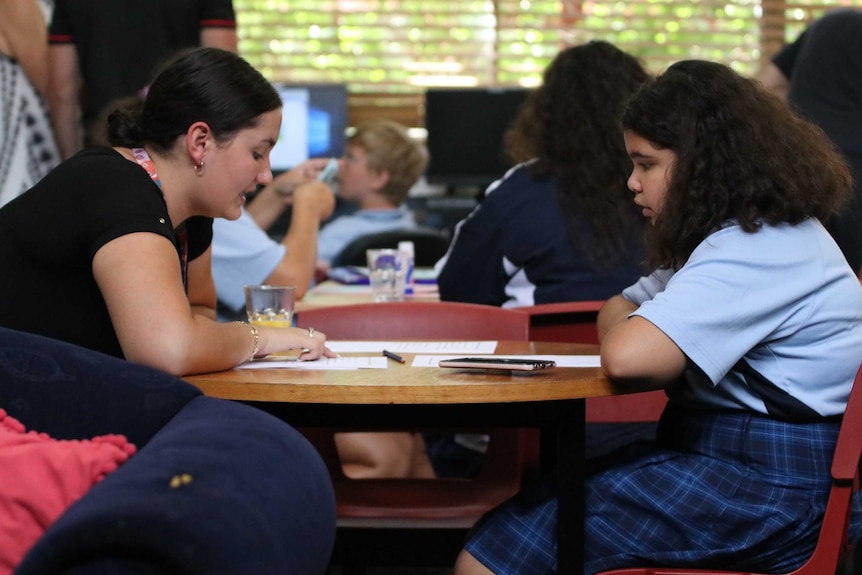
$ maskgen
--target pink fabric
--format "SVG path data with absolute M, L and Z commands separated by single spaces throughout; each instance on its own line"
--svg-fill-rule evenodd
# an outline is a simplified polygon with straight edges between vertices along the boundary
M 22 424 L 0 408 L 0 575 L 8 575 L 50 524 L 97 482 L 124 463 L 137 449 L 121 435 L 106 435 L 87 440 L 56 440 L 43 433 L 27 432 Z

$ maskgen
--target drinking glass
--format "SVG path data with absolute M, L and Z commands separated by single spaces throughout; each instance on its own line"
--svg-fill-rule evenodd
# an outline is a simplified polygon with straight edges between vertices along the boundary
M 407 267 L 403 253 L 395 249 L 370 249 L 366 251 L 369 277 L 374 302 L 399 301 L 404 300 L 405 282 Z
M 257 326 L 274 327 L 291 327 L 293 317 L 296 286 L 252 285 L 244 286 L 246 302 L 246 309 L 249 322 Z

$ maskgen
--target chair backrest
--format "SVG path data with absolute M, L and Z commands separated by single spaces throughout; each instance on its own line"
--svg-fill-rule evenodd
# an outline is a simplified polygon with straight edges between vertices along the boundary
M 367 266 L 366 249 L 397 248 L 399 241 L 412 241 L 414 245 L 414 264 L 419 267 L 432 267 L 446 252 L 449 245 L 449 237 L 447 232 L 425 227 L 399 229 L 361 236 L 348 244 L 331 262 L 331 267 L 346 266 Z
M 519 311 L 484 305 L 453 302 L 433 302 L 406 301 L 362 304 L 304 310 L 297 313 L 297 325 L 301 327 L 313 327 L 325 333 L 329 339 L 375 340 L 410 339 L 501 340 L 527 341 L 529 337 L 529 317 Z
M 862 367 L 860 367 L 854 382 L 842 422 L 832 464 L 831 472 L 833 481 L 817 545 L 812 556 L 806 564 L 794 573 L 798 575 L 816 575 L 835 572 L 843 555 L 847 551 L 848 531 L 851 513 L 851 497 L 858 488 L 859 467 L 862 456 Z
M 320 452 L 330 470 L 335 488 L 339 518 L 357 518 L 384 517 L 415 520 L 448 519 L 458 523 L 466 518 L 470 525 L 483 514 L 518 491 L 525 468 L 525 450 L 532 447 L 529 441 L 522 440 L 516 428 L 496 428 L 487 430 L 471 430 L 471 434 L 488 432 L 490 440 L 480 473 L 470 480 L 456 479 L 375 479 L 349 480 L 343 474 L 332 442 L 324 439 L 323 434 L 308 435 Z M 529 317 L 518 311 L 477 304 L 426 301 L 422 302 L 385 302 L 303 310 L 296 315 L 299 327 L 312 326 L 324 332 L 329 339 L 376 340 L 406 339 L 479 340 L 527 340 L 529 331 Z
M 540 304 L 532 306 L 517 308 L 517 310 L 526 313 L 530 316 L 530 341 L 554 341 L 599 344 L 596 322 L 598 313 L 604 303 L 603 299 L 595 301 L 580 301 Z
M 598 344 L 597 315 L 603 304 L 603 300 L 541 304 L 527 307 L 515 308 L 530 317 L 530 341 L 560 341 L 564 342 Z M 586 421 L 593 423 L 650 422 L 657 421 L 665 407 L 668 398 L 663 390 L 646 393 L 596 398 L 590 398 L 586 403 Z

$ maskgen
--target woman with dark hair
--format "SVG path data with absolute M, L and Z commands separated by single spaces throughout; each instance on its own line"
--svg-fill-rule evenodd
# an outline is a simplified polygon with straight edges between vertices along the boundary
M 542 85 L 528 95 L 506 135 L 506 151 L 518 164 L 488 189 L 480 205 L 458 225 L 448 253 L 437 265 L 440 299 L 507 307 L 520 307 L 559 302 L 605 300 L 636 280 L 642 274 L 643 244 L 643 220 L 631 202 L 625 179 L 630 165 L 618 123 L 627 99 L 649 76 L 637 59 L 606 42 L 595 41 L 561 50 L 545 71 Z M 485 436 L 428 434 L 425 439 L 427 452 L 438 476 L 472 476 L 478 473 L 486 446 Z M 653 422 L 588 426 L 590 454 L 597 456 L 654 434 Z
M 594 473 L 586 480 L 585 574 L 632 566 L 700 567 L 763 572 L 791 572 L 805 562 L 815 547 L 830 485 L 830 466 L 840 423 L 860 360 L 862 345 L 862 287 L 821 221 L 835 213 L 850 193 L 850 171 L 819 129 L 794 115 L 786 105 L 758 84 L 717 63 L 689 61 L 676 64 L 633 96 L 623 118 L 626 148 L 635 165 L 628 182 L 637 204 L 652 223 L 648 231 L 647 256 L 655 271 L 610 299 L 599 314 L 602 369 L 612 379 L 640 389 L 666 388 L 669 398 L 653 451 Z M 459 558 L 455 573 L 554 573 L 556 498 L 549 491 L 518 496 L 487 516 Z M 857 498 L 850 530 L 851 542 L 862 536 L 862 508 Z
M 642 220 L 632 204 L 625 183 L 629 162 L 620 136 L 619 117 L 628 98 L 649 76 L 636 59 L 606 42 L 596 41 L 562 50 L 546 70 L 542 86 L 529 94 L 506 136 L 506 152 L 518 165 L 489 187 L 481 203 L 469 217 L 458 225 L 449 254 L 438 263 L 440 299 L 511 307 L 557 302 L 606 299 L 640 276 L 642 255 Z
M 181 53 L 155 78 L 142 109 L 119 112 L 110 117 L 109 136 L 113 148 L 94 146 L 63 163 L 29 191 L 0 209 L 0 325 L 63 340 L 179 375 L 228 369 L 256 356 L 291 349 L 303 349 L 302 360 L 333 354 L 324 347 L 325 336 L 312 330 L 259 328 L 246 323 L 219 324 L 215 320 L 215 291 L 210 269 L 212 217 L 238 218 L 247 193 L 272 180 L 268 156 L 277 139 L 281 121 L 281 99 L 265 78 L 235 53 L 212 48 L 200 48 Z

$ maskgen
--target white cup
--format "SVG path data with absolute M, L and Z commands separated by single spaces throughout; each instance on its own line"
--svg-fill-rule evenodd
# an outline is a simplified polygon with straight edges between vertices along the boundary
M 246 301 L 246 309 L 249 322 L 257 326 L 272 327 L 291 327 L 294 310 L 295 296 L 295 286 L 251 285 L 244 286 Z
M 366 251 L 369 277 L 374 302 L 404 301 L 405 282 L 407 267 L 403 253 L 395 249 L 370 249 Z

